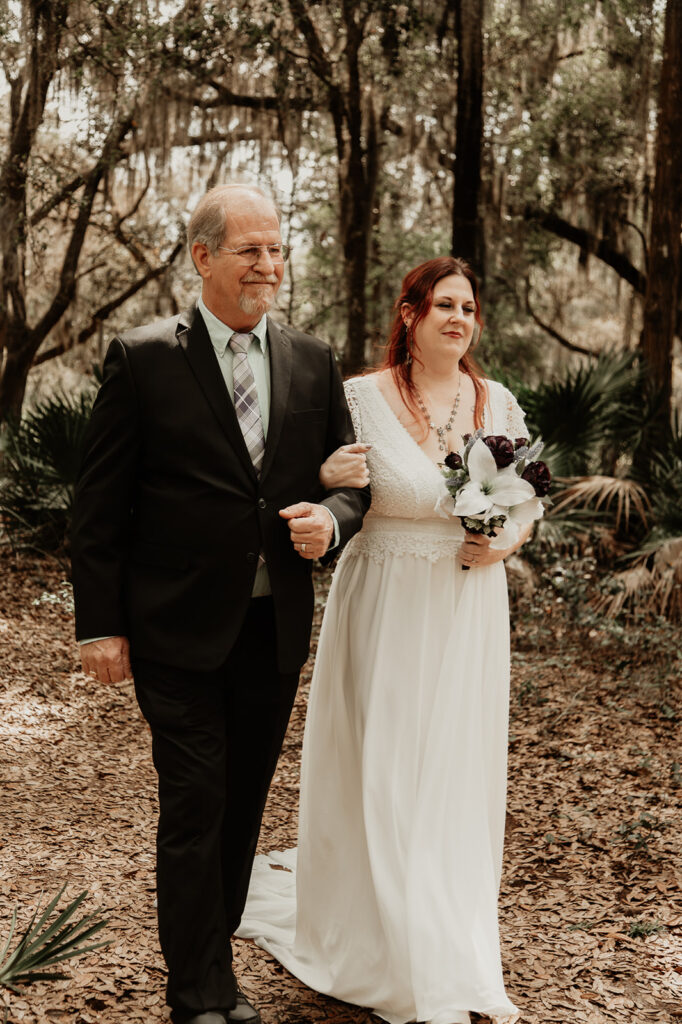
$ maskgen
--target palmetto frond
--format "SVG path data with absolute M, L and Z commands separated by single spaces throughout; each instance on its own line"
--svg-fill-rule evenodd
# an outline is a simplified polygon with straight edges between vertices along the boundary
M 593 604 L 594 609 L 613 618 L 626 609 L 648 616 L 662 616 L 674 621 L 682 621 L 682 536 L 672 537 L 656 536 L 653 531 L 651 537 L 636 551 L 628 557 L 634 564 L 629 568 L 611 576 L 611 582 L 614 589 L 612 593 L 600 596 Z
M 0 985 L 19 992 L 19 986 L 39 980 L 55 980 L 67 977 L 62 973 L 49 970 L 53 965 L 102 947 L 108 945 L 108 941 L 87 944 L 90 939 L 106 925 L 107 920 L 100 920 L 97 912 L 87 914 L 77 920 L 73 920 L 75 912 L 87 896 L 87 892 L 82 893 L 66 907 L 48 924 L 65 890 L 65 885 L 40 915 L 37 908 L 13 952 L 9 952 L 16 927 L 17 915 L 16 908 L 11 919 L 8 937 L 0 951 Z
M 633 479 L 596 475 L 579 478 L 569 482 L 556 501 L 553 513 L 558 514 L 570 508 L 592 509 L 596 512 L 602 511 L 614 516 L 614 528 L 617 532 L 623 526 L 627 529 L 634 511 L 643 526 L 647 527 L 651 510 L 651 506 L 644 488 Z
M 602 594 L 591 603 L 595 610 L 611 618 L 615 618 L 626 608 L 635 605 L 639 608 L 643 605 L 648 604 L 651 598 L 653 590 L 652 574 L 645 565 L 641 564 L 613 575 L 610 580 L 612 588 L 612 592 L 608 594 Z
M 561 377 L 533 388 L 521 386 L 517 390 L 520 403 L 526 413 L 530 427 L 541 435 L 549 448 L 554 447 L 562 465 L 560 471 L 568 475 L 585 475 L 598 469 L 606 449 L 610 449 L 611 461 L 618 453 L 630 451 L 635 447 L 648 414 L 644 406 L 641 372 L 633 353 L 604 353 L 590 364 L 578 366 Z
M 29 547 L 42 551 L 59 549 L 63 544 L 69 528 L 74 489 L 93 398 L 89 391 L 75 396 L 55 395 L 39 404 L 23 417 L 20 423 L 8 423 L 3 431 L 0 470 L 0 524 L 14 548 Z

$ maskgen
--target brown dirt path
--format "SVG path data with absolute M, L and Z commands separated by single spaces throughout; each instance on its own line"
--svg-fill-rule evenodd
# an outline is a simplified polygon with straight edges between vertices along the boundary
M 501 903 L 503 954 L 508 992 L 521 1008 L 523 1024 L 643 1024 L 682 1021 L 682 877 L 680 801 L 679 679 L 663 685 L 650 668 L 628 678 L 590 642 L 558 627 L 549 653 L 521 623 L 514 644 L 508 833 Z M 58 593 L 64 570 L 51 561 L 17 560 L 0 548 L 0 949 L 15 904 L 23 924 L 43 894 L 54 895 L 66 880 L 70 898 L 87 889 L 86 909 L 105 909 L 111 946 L 67 964 L 67 981 L 37 984 L 18 997 L 2 989 L 11 1024 L 147 1024 L 168 1019 L 163 998 L 164 970 L 155 934 L 153 854 L 156 800 L 147 729 L 138 712 L 130 686 L 96 687 L 79 672 L 70 613 L 41 595 Z M 346 1024 L 375 1021 L 367 1012 L 310 992 L 250 943 L 237 942 L 237 968 L 245 990 L 261 1008 L 265 1024 L 300 1024 L 324 1021 Z M 284 848 L 295 843 L 298 766 L 309 679 L 308 665 L 268 806 L 261 844 L 262 849 Z

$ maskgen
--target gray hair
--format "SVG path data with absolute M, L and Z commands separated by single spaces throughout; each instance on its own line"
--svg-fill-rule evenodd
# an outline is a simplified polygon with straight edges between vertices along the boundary
M 280 212 L 273 198 L 261 187 L 247 183 L 220 184 L 211 189 L 202 197 L 190 218 L 187 228 L 187 243 L 191 258 L 193 245 L 198 242 L 204 244 L 214 256 L 226 235 L 226 215 L 227 209 L 236 192 L 248 192 L 262 197 L 272 203 L 279 220 Z

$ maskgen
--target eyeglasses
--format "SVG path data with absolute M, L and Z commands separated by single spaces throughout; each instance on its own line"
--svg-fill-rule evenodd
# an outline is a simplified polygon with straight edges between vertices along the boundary
M 273 264 L 281 264 L 287 261 L 291 252 L 291 247 L 285 244 L 271 244 L 273 245 L 245 246 L 236 249 L 232 249 L 222 246 L 218 246 L 219 249 L 229 254 L 237 256 L 244 264 L 252 266 L 258 262 L 262 253 L 266 252 Z

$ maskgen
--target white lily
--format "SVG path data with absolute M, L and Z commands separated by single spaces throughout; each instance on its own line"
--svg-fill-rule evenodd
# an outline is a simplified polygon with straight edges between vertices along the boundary
M 457 494 L 454 509 L 454 515 L 480 517 L 487 521 L 494 516 L 501 515 L 509 516 L 510 507 L 523 505 L 536 495 L 533 486 L 518 475 L 513 464 L 503 469 L 498 469 L 492 454 L 483 440 L 477 439 L 471 448 L 467 462 L 470 479 Z
M 539 498 L 535 496 L 521 503 L 514 506 L 509 509 L 508 518 L 519 525 L 525 525 L 542 517 L 544 513 L 544 508 L 543 504 Z
M 490 548 L 501 550 L 512 546 L 517 543 L 520 536 L 522 526 L 541 518 L 544 512 L 544 506 L 538 497 L 532 497 L 508 509 L 506 520 L 503 527 L 496 532 L 496 537 L 491 540 Z

